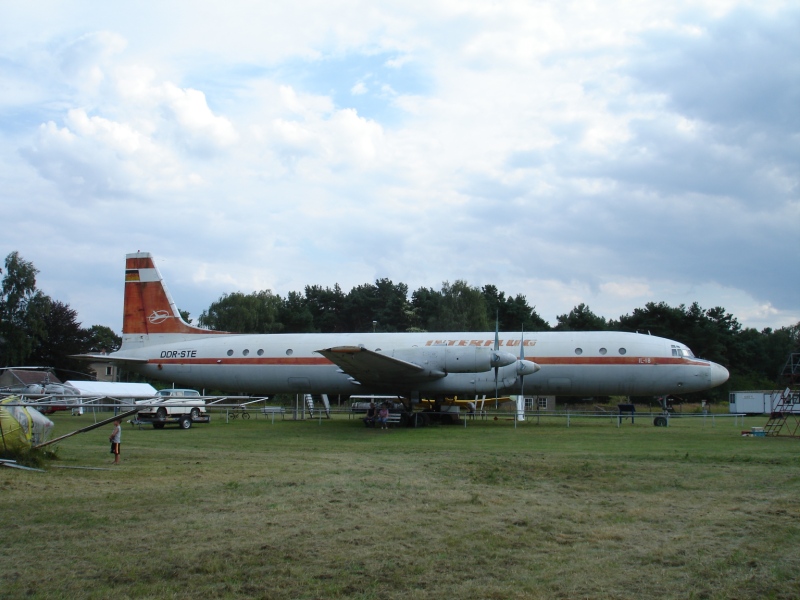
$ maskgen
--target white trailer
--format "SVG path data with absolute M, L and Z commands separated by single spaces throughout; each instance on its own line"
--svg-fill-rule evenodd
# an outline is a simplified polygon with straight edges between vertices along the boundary
M 781 397 L 781 393 L 773 390 L 756 390 L 754 391 L 735 391 L 730 393 L 729 398 L 729 412 L 735 414 L 770 414 L 774 407 Z

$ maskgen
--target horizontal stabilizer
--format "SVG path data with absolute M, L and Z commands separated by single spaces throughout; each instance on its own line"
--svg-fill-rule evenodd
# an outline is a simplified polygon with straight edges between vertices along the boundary
M 124 366 L 126 364 L 145 364 L 149 361 L 145 358 L 122 357 L 106 354 L 80 354 L 76 355 L 71 355 L 70 358 L 94 362 L 120 365 Z

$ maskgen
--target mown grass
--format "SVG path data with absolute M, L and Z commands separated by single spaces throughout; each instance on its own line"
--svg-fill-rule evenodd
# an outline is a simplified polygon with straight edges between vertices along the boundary
M 457 426 L 367 431 L 357 420 L 224 422 L 216 415 L 211 424 L 188 430 L 123 430 L 123 465 L 112 467 L 105 429 L 64 440 L 46 473 L 0 470 L 0 506 L 4 541 L 0 555 L 0 584 L 3 598 L 530 598 L 797 598 L 800 591 L 800 440 L 741 438 L 742 425 L 722 420 L 674 419 L 669 428 L 656 428 L 645 418 L 618 427 L 610 420 L 553 419 L 514 425 L 506 420 L 469 422 L 467 429 Z M 91 421 L 91 417 L 56 416 L 59 434 Z M 763 419 L 748 419 L 745 428 L 763 424 Z M 57 468 L 53 466 L 109 468 L 104 470 Z

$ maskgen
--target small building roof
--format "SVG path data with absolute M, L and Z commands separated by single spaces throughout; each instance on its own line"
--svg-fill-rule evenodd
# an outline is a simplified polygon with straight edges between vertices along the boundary
M 0 387 L 11 387 L 35 384 L 55 383 L 60 384 L 61 382 L 52 371 L 32 368 L 8 368 L 0 371 Z
M 150 384 L 142 383 L 108 382 L 96 381 L 67 381 L 66 383 L 79 391 L 81 396 L 105 396 L 119 398 L 148 398 L 153 397 L 157 394 L 157 390 Z

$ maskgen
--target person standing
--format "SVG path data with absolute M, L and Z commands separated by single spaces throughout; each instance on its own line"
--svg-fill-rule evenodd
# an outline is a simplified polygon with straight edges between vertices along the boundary
M 114 422 L 114 428 L 109 438 L 111 445 L 111 452 L 115 458 L 113 464 L 120 464 L 121 429 L 121 421 L 117 418 Z

